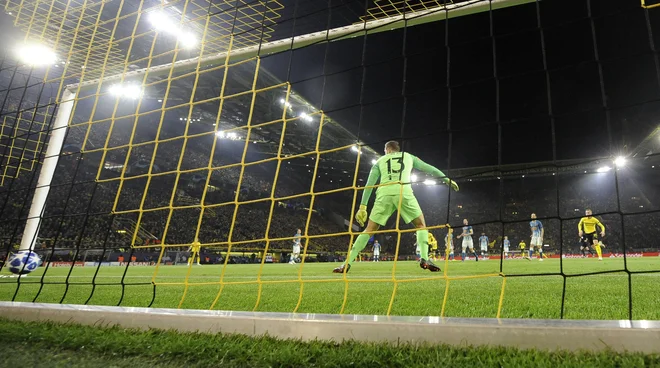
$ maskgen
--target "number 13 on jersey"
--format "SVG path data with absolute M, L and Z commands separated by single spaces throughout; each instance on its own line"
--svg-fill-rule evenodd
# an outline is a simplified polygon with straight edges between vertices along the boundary
M 400 180 L 400 173 L 405 170 L 405 166 L 403 161 L 403 157 L 393 157 L 386 161 L 389 180 Z M 393 177 L 393 174 L 396 175 L 398 174 L 399 177 Z M 394 168 L 393 165 L 393 160 L 394 162 Z M 398 168 L 395 166 L 398 165 Z

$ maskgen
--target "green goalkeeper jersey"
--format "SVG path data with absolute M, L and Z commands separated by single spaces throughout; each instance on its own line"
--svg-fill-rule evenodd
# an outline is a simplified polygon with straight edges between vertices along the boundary
M 381 157 L 372 167 L 362 197 L 361 204 L 367 205 L 373 189 L 367 187 L 372 186 L 380 179 L 380 185 L 376 191 L 377 196 L 383 196 L 404 194 L 412 194 L 411 179 L 411 173 L 413 168 L 427 173 L 435 177 L 442 178 L 445 183 L 448 182 L 448 178 L 438 169 L 424 162 L 412 154 L 405 152 L 393 152 Z

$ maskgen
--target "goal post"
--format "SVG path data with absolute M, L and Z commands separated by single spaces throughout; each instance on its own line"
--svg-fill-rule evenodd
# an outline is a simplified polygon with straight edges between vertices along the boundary
M 71 118 L 74 106 L 76 96 L 76 92 L 69 89 L 65 89 L 59 102 L 57 113 L 51 128 L 45 155 L 39 174 L 36 188 L 33 196 L 20 245 L 19 250 L 33 250 L 37 240 L 42 217 L 55 172 L 67 133 L 67 127 Z

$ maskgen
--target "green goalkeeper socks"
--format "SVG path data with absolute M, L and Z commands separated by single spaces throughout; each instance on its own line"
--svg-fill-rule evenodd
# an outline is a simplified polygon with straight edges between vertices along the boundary
M 348 259 L 348 264 L 352 264 L 361 251 L 365 248 L 370 237 L 368 234 L 360 234 L 356 239 L 354 243 Z
M 418 230 L 416 232 L 417 244 L 419 245 L 420 249 L 420 257 L 425 260 L 428 260 L 428 230 Z

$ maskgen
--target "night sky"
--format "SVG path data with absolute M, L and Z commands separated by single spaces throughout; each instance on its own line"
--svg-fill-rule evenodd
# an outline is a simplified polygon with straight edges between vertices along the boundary
M 660 91 L 656 68 L 657 58 L 653 50 L 660 41 L 660 12 L 649 11 L 649 28 L 644 12 L 635 1 L 549 0 L 535 3 L 387 32 L 309 47 L 264 58 L 262 65 L 283 80 L 290 80 L 294 90 L 358 135 L 359 140 L 371 145 L 380 152 L 383 141 L 404 138 L 404 148 L 443 168 L 454 168 L 608 156 L 625 153 L 624 146 L 631 150 L 657 125 Z M 327 1 L 305 1 L 304 7 L 288 0 L 283 20 L 297 9 L 295 35 L 306 31 L 324 29 L 326 24 L 336 24 L 364 7 L 364 1 L 333 1 L 329 11 Z M 284 20 L 276 34 L 284 34 L 292 28 Z

